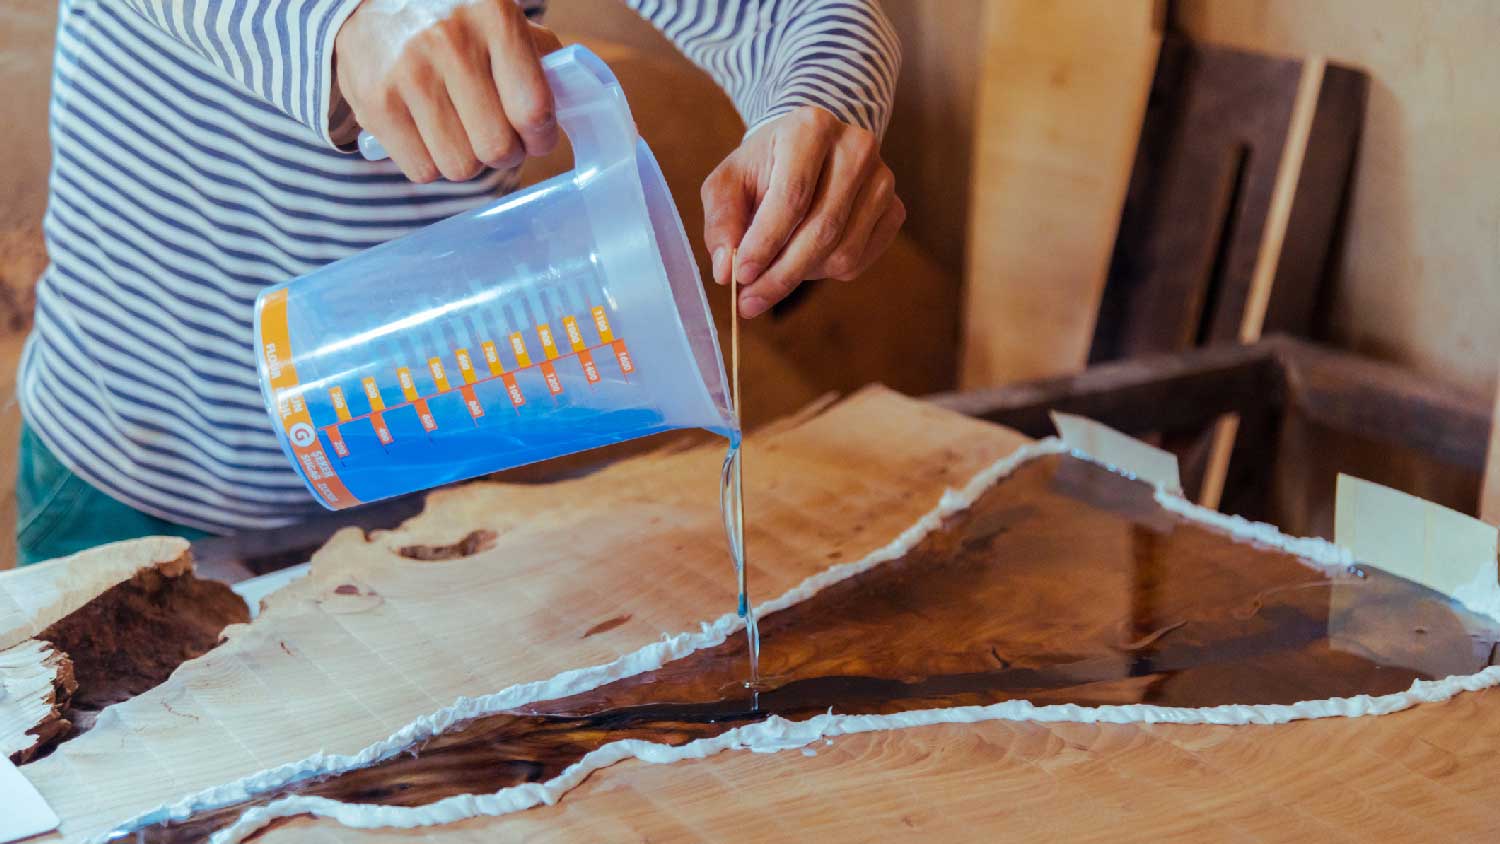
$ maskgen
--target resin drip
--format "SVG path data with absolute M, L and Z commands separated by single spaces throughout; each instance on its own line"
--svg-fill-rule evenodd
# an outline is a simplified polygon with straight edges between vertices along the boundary
M 732 438 L 723 468 L 721 483 L 721 506 L 729 549 L 737 577 L 738 590 L 737 613 L 745 621 L 746 645 L 749 663 L 749 678 L 745 685 L 751 692 L 752 707 L 758 702 L 758 694 L 761 684 L 759 672 L 760 637 L 754 609 L 749 600 L 744 539 L 742 458 L 742 440 L 737 432 Z
M 1037 704 L 1152 704 L 1183 707 L 1281 703 L 1403 691 L 1415 680 L 1474 673 L 1492 662 L 1498 625 L 1419 585 L 1370 568 L 1327 574 L 1283 553 L 1243 543 L 1163 509 L 1149 487 L 1069 456 L 1049 456 L 1024 464 L 899 557 L 847 578 L 761 620 L 767 681 L 757 707 L 740 681 L 749 642 L 736 637 L 650 671 L 574 695 L 468 721 L 367 767 L 291 784 L 247 801 L 141 831 L 141 842 L 202 841 L 252 807 L 295 793 L 357 804 L 420 806 L 454 795 L 489 793 L 524 783 L 548 781 L 595 749 L 626 738 L 677 746 L 775 715 L 800 721 L 825 713 L 881 715 L 1024 699 Z
M 744 686 L 751 691 L 752 710 L 757 708 L 760 685 L 759 664 L 760 648 L 759 633 L 754 610 L 749 600 L 745 542 L 744 517 L 742 395 L 740 384 L 740 354 L 739 285 L 735 268 L 737 254 L 732 250 L 729 257 L 731 268 L 730 292 L 731 306 L 731 373 L 733 389 L 734 427 L 724 465 L 721 482 L 721 507 L 730 553 L 736 571 L 738 593 L 737 614 L 744 620 L 749 664 L 749 677 Z

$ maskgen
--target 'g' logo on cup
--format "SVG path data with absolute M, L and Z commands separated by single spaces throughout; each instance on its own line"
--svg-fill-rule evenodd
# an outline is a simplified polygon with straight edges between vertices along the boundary
M 316 434 L 312 426 L 304 422 L 299 422 L 288 428 L 288 435 L 293 445 L 299 448 L 304 448 L 313 444 L 316 439 Z

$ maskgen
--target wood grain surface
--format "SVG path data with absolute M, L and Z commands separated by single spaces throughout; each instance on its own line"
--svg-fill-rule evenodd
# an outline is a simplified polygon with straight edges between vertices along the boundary
M 1059 2 L 985 3 L 982 67 L 977 88 L 974 150 L 960 384 L 965 390 L 1074 372 L 1086 362 L 1140 131 L 1160 38 L 1155 26 L 1156 5 L 1152 0 L 1063 0 Z
M 637 458 L 577 480 L 534 486 L 476 484 L 432 496 L 426 512 L 396 532 L 340 534 L 315 557 L 312 576 L 273 597 L 256 623 L 230 629 L 228 643 L 179 669 L 165 685 L 116 707 L 90 732 L 25 770 L 64 819 L 62 837 L 73 840 L 157 803 L 314 752 L 351 752 L 463 694 L 478 694 L 610 659 L 732 608 L 734 587 L 719 521 L 716 484 L 722 449 L 711 446 Z M 630 762 L 599 772 L 558 804 L 511 817 L 416 831 L 356 831 L 303 818 L 266 832 L 265 841 L 723 840 L 921 838 L 1068 840 L 1330 839 L 1476 840 L 1500 827 L 1489 807 L 1500 794 L 1490 763 L 1500 745 L 1500 696 L 1488 691 L 1386 717 L 1258 727 L 1089 726 L 993 723 L 842 737 L 804 754 L 725 753 L 702 761 L 660 766 Z M 885 543 L 935 503 L 940 493 L 1025 441 L 1018 434 L 870 389 L 818 415 L 771 426 L 750 439 L 747 479 L 751 589 L 763 600 L 837 561 L 857 559 Z M 471 541 L 472 556 L 425 562 L 400 555 L 402 548 L 459 544 L 475 530 L 494 530 L 497 542 Z

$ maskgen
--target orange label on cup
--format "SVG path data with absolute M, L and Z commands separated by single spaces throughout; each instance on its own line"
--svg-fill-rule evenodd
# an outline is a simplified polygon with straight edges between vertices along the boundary
M 597 368 L 590 352 L 586 349 L 580 349 L 577 354 L 587 381 L 590 383 L 598 383 L 601 379 Z
M 611 343 L 615 339 L 612 333 L 610 325 L 605 308 L 601 306 L 594 306 L 591 310 L 596 327 L 603 343 Z
M 628 375 L 634 371 L 634 366 L 623 340 L 617 340 L 612 343 L 613 351 L 623 373 Z
M 360 503 L 343 484 L 328 457 L 300 391 L 300 385 L 294 365 L 287 310 L 287 291 L 283 288 L 268 294 L 261 304 L 259 344 L 263 362 L 283 432 L 308 483 L 330 507 L 342 508 Z
M 435 418 L 432 414 L 426 401 L 419 398 L 412 403 L 417 412 L 419 420 L 424 430 L 430 432 L 438 428 Z
M 501 377 L 506 388 L 507 394 L 515 407 L 519 408 L 526 403 L 524 395 L 520 389 L 513 374 L 505 373 Z
M 444 366 L 440 358 L 433 357 L 428 360 L 429 371 L 433 378 L 435 384 L 440 392 L 446 392 L 450 389 Z
M 549 390 L 554 396 L 563 393 L 563 388 L 553 365 L 550 361 L 544 361 L 540 366 L 543 375 Z
M 476 379 L 476 375 L 470 355 L 467 349 L 459 349 L 455 350 L 455 355 L 464 384 L 470 384 L 474 383 Z
M 383 418 L 383 414 L 377 411 L 371 413 L 370 420 L 373 428 L 380 442 L 384 445 L 388 445 L 392 443 L 394 438 Z
M 582 352 L 587 348 L 580 328 L 576 319 L 572 316 L 564 316 L 562 320 L 570 346 L 574 352 Z
M 415 402 L 419 399 L 414 380 L 408 368 L 404 367 L 397 367 L 398 382 L 405 398 L 409 402 Z
M 545 356 L 547 360 L 552 360 L 558 357 L 558 351 L 555 340 L 550 325 L 544 323 L 536 326 L 537 335 L 542 345 Z
M 337 426 L 331 426 L 324 429 L 325 434 L 327 435 L 335 453 L 338 457 L 343 458 L 349 456 L 350 452 Z
M 340 423 L 346 422 L 350 421 L 351 417 L 344 394 L 341 387 L 335 386 L 329 389 L 330 399 L 334 407 L 336 415 Z
M 478 399 L 473 388 L 467 384 L 460 387 L 460 391 L 464 399 L 467 408 L 472 418 L 478 419 L 484 416 L 484 410 L 482 405 Z
M 531 363 L 523 337 L 519 331 L 511 334 L 509 338 L 512 349 L 517 359 L 518 366 L 522 368 L 529 367 Z
M 364 392 L 370 404 L 372 412 L 378 412 L 384 410 L 385 406 L 376 381 L 374 377 L 367 377 L 362 380 Z
M 491 341 L 485 341 L 481 344 L 484 357 L 489 369 L 491 377 L 499 376 L 505 372 L 498 353 L 498 349 L 495 343 Z

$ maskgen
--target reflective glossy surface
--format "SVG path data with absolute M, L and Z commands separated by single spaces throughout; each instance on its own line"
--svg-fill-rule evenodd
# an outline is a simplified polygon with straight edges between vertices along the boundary
M 1475 672 L 1495 659 L 1496 627 L 1430 590 L 1370 568 L 1327 576 L 1287 555 L 1240 543 L 1161 509 L 1148 487 L 1070 457 L 1049 457 L 1025 465 L 907 553 L 761 620 L 763 690 L 755 710 L 744 685 L 746 639 L 740 636 L 656 670 L 571 697 L 476 720 L 368 768 L 294 786 L 287 790 L 349 802 L 421 805 L 455 794 L 492 792 L 517 783 L 548 780 L 593 749 L 626 737 L 677 745 L 775 714 L 799 720 L 824 712 L 879 713 L 1025 699 L 1041 704 L 1154 704 L 1189 707 L 1231 703 L 1270 703 L 1405 690 L 1414 679 Z M 244 804 L 148 831 L 143 841 L 198 841 L 240 815 Z

